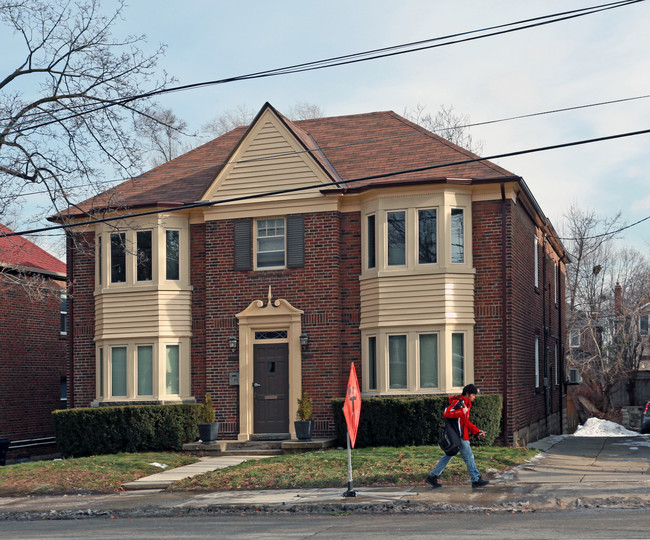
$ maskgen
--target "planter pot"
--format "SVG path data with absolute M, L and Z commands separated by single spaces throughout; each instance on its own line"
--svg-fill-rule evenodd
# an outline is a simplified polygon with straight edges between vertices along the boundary
M 297 439 L 301 441 L 310 441 L 313 433 L 314 420 L 310 420 L 308 421 L 294 421 L 294 425 Z
M 210 424 L 198 424 L 199 436 L 203 444 L 209 444 L 216 441 L 218 437 L 219 427 L 219 423 L 215 422 Z

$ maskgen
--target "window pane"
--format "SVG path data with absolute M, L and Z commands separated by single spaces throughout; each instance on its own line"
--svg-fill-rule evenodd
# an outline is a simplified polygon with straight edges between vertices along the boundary
M 285 265 L 285 227 L 283 218 L 257 220 L 257 268 L 282 267 Z
M 540 377 L 539 370 L 540 366 L 539 349 L 539 338 L 537 335 L 535 338 L 535 349 L 534 353 L 535 357 L 535 386 L 537 389 L 540 385 Z
M 649 320 L 650 316 L 648 315 L 641 315 L 640 318 L 640 334 L 646 337 L 649 333 Z
M 452 385 L 458 387 L 464 386 L 464 334 L 460 333 L 452 333 Z
M 418 210 L 419 242 L 419 264 L 435 263 L 437 260 L 436 223 L 436 209 Z
M 112 392 L 112 396 L 126 396 L 127 394 L 126 347 L 116 347 L 111 349 L 111 372 Z
M 63 292 L 65 293 L 61 293 L 60 321 L 60 332 L 63 336 L 67 334 L 67 293 Z
M 368 268 L 375 268 L 376 264 L 376 248 L 375 233 L 376 235 L 375 226 L 375 214 L 367 217 L 367 247 L 368 257 L 367 261 L 368 265 Z
M 153 354 L 152 346 L 139 346 L 137 349 L 138 353 L 137 364 L 138 395 L 153 395 L 153 391 L 152 370 Z
M 137 281 L 150 281 L 152 278 L 152 231 L 137 231 Z
M 420 388 L 438 388 L 438 336 L 435 334 L 423 334 L 419 336 L 420 374 Z
M 103 348 L 99 348 L 99 373 L 98 377 L 99 381 L 99 397 L 104 397 L 104 359 Z
M 405 259 L 406 234 L 405 227 L 405 212 L 389 212 L 387 216 L 388 234 L 388 265 L 405 265 Z
M 170 395 L 173 394 L 179 394 L 179 345 L 168 345 L 166 348 L 166 394 Z
M 373 390 L 377 390 L 376 365 L 376 337 L 373 336 L 368 339 L 368 389 Z
M 464 210 L 456 208 L 451 210 L 451 263 L 464 263 Z
M 179 280 L 179 231 L 173 230 L 166 230 L 166 280 Z
M 126 282 L 126 262 L 125 233 L 113 233 L 111 236 L 111 282 L 116 283 Z
M 396 389 L 406 388 L 407 384 L 406 349 L 406 335 L 399 336 L 389 336 L 389 388 Z

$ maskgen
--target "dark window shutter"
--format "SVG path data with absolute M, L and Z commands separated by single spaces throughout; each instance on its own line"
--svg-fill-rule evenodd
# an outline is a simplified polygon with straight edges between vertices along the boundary
M 286 217 L 287 227 L 287 267 L 292 268 L 303 267 L 305 263 L 304 250 L 304 215 L 290 215 Z
M 252 242 L 252 218 L 236 220 L 234 226 L 234 269 L 242 271 L 252 270 L 253 257 Z

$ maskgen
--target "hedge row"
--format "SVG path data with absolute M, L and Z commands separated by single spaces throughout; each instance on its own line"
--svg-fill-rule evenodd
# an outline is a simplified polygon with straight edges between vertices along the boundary
M 443 412 L 449 403 L 449 396 L 443 395 L 436 396 L 364 398 L 362 402 L 360 418 L 355 447 L 387 446 L 438 445 L 440 432 L 444 424 Z M 486 433 L 486 437 L 482 439 L 472 436 L 472 444 L 481 445 L 491 445 L 500 434 L 502 411 L 502 395 L 478 395 L 474 401 L 469 420 Z M 347 429 L 343 411 L 344 398 L 332 399 L 335 427 L 339 445 L 345 446 Z
M 56 439 L 59 452 L 65 457 L 76 457 L 124 452 L 181 450 L 184 443 L 195 441 L 198 437 L 197 423 L 201 408 L 201 404 L 174 404 L 172 405 L 150 405 L 70 409 L 53 411 L 53 415 Z

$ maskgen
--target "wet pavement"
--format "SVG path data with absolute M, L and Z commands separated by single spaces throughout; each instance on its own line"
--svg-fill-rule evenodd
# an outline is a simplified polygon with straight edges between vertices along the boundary
M 259 459 L 259 456 L 244 456 L 204 458 L 199 463 L 155 474 L 124 486 L 129 489 L 121 494 L 0 498 L 0 519 L 76 519 L 88 517 L 174 516 L 219 513 L 275 512 L 334 513 L 367 512 L 389 513 L 484 512 L 523 512 L 585 508 L 650 508 L 650 436 L 624 437 L 550 437 L 528 446 L 541 448 L 544 452 L 529 462 L 500 475 L 493 476 L 489 485 L 481 489 L 472 489 L 471 484 L 450 485 L 434 490 L 425 485 L 381 488 L 353 487 L 354 497 L 344 488 L 199 492 L 171 492 L 161 491 L 169 484 L 181 478 L 232 465 L 248 459 Z

